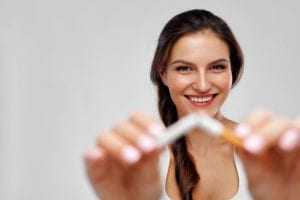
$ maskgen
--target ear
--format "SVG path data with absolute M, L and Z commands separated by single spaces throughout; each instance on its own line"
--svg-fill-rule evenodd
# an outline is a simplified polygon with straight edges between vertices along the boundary
M 159 73 L 159 75 L 161 79 L 164 84 L 164 85 L 168 87 L 167 80 L 167 75 L 166 70 L 160 70 Z

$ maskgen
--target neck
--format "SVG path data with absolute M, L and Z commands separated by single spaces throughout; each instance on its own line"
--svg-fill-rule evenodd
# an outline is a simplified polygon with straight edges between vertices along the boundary
M 196 151 L 199 156 L 199 153 L 203 155 L 207 153 L 207 151 L 211 150 L 212 149 L 217 149 L 224 148 L 228 149 L 228 148 L 232 149 L 231 145 L 225 142 L 221 138 L 213 136 L 198 129 L 193 129 L 193 130 L 189 132 L 186 136 L 186 140 L 189 151 Z M 227 119 L 219 112 L 213 117 L 216 119 L 226 126 L 230 126 L 231 129 L 234 123 Z

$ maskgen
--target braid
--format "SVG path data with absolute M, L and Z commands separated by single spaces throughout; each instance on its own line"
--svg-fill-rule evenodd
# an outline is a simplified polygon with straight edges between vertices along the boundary
M 185 137 L 183 137 L 175 141 L 172 145 L 172 151 L 174 155 L 175 161 L 175 175 L 178 186 L 181 194 L 181 198 L 184 200 L 192 200 L 192 192 L 195 186 L 198 182 L 200 178 L 195 168 L 192 156 L 188 153 L 187 148 Z M 159 107 L 160 115 L 162 119 L 166 126 L 171 124 L 178 120 L 176 108 L 170 97 L 169 92 L 167 87 L 161 87 L 158 89 L 159 97 Z
M 182 197 L 183 200 L 192 200 L 192 192 L 194 188 L 194 187 L 198 182 L 200 178 L 195 168 L 195 167 L 192 156 L 188 153 L 185 139 L 184 137 L 179 139 L 173 144 L 172 149 L 175 159 L 175 170 L 176 180 L 178 184 Z

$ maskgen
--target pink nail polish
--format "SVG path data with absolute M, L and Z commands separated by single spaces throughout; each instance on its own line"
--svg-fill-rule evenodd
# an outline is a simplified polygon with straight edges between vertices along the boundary
M 249 152 L 255 154 L 257 154 L 261 152 L 263 148 L 264 144 L 263 138 L 260 136 L 256 135 L 252 135 L 248 137 L 244 140 L 244 148 Z
M 154 124 L 156 125 L 152 125 L 148 127 L 148 131 L 152 136 L 156 137 L 162 134 L 164 130 L 164 129 L 162 126 L 158 125 Z
M 132 146 L 128 146 L 130 145 L 126 146 L 122 149 L 121 154 L 121 158 L 122 156 L 123 160 L 129 163 L 134 163 L 138 161 L 141 157 L 141 154 L 137 149 Z
M 241 137 L 239 138 L 244 138 L 250 134 L 251 130 L 249 126 L 243 124 L 239 124 L 235 129 L 235 132 L 236 136 Z
M 145 152 L 150 152 L 155 149 L 156 145 L 154 144 L 156 144 L 154 140 L 151 137 L 147 136 L 142 136 L 138 141 L 138 145 L 140 148 L 141 149 Z
M 300 141 L 300 134 L 297 130 L 293 129 L 290 129 L 286 131 L 280 139 L 278 143 L 279 146 L 282 150 L 289 151 L 293 150 L 299 143 Z
M 85 151 L 85 154 L 86 158 L 93 160 L 96 160 L 103 156 L 103 151 L 98 148 L 94 147 L 92 148 L 90 148 Z

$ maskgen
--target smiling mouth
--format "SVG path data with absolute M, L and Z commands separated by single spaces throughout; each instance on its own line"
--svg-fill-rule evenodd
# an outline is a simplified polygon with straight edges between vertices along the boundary
M 218 94 L 213 94 L 215 95 L 208 95 L 200 97 L 194 96 L 192 96 L 186 95 L 187 98 L 194 103 L 199 104 L 205 104 L 211 102 L 211 100 Z

